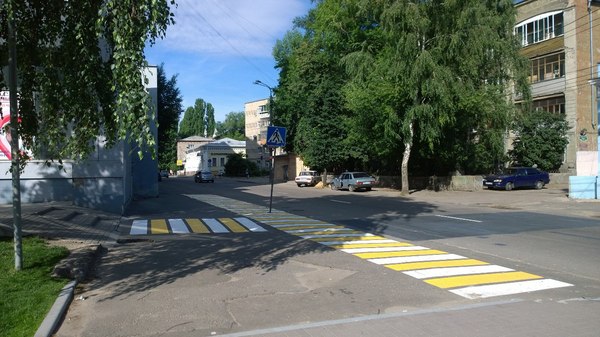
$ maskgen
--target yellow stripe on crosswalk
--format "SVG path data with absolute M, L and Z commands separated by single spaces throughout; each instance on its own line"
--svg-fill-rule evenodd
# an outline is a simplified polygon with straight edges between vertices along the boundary
M 151 234 L 168 234 L 169 230 L 165 219 L 153 219 L 155 220 L 150 220 L 150 224 Z
M 446 252 L 438 250 L 428 249 L 426 250 L 403 251 L 381 252 L 362 253 L 352 254 L 358 257 L 365 259 L 383 258 L 390 257 L 400 257 L 413 256 L 428 255 L 447 254 Z
M 199 219 L 194 219 L 196 218 L 189 219 L 189 217 L 186 221 L 193 233 L 210 233 L 210 231 L 206 225 Z
M 404 271 L 425 269 L 434 268 L 451 267 L 470 266 L 485 265 L 489 264 L 489 263 L 473 259 L 464 259 L 460 260 L 433 261 L 419 262 L 414 262 L 398 264 L 393 264 L 385 265 L 387 268 L 398 271 Z
M 437 287 L 445 289 L 448 288 L 486 284 L 517 281 L 537 279 L 543 278 L 540 276 L 528 273 L 515 271 L 516 272 L 493 273 L 487 274 L 471 275 L 437 278 L 425 280 L 428 283 Z
M 342 236 L 342 237 L 346 234 L 356 234 L 361 233 L 363 232 L 347 229 L 349 230 L 331 231 L 324 231 L 304 232 L 287 232 L 290 234 L 299 235 L 297 236 L 318 235 L 335 235 Z M 285 231 L 285 229 L 282 230 Z
M 404 247 L 413 246 L 413 244 L 401 242 L 390 242 L 386 243 L 356 243 L 350 244 L 332 245 L 328 246 L 330 247 L 338 249 L 357 248 L 368 248 L 391 247 Z
M 249 231 L 244 227 L 242 226 L 234 220 L 230 218 L 218 218 L 219 221 L 227 227 L 233 232 L 236 233 L 245 232 Z

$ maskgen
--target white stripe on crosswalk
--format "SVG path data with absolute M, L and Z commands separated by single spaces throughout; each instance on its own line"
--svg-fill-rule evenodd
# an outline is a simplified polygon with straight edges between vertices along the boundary
M 463 297 L 470 299 L 474 299 L 483 298 L 506 295 L 550 289 L 573 286 L 572 284 L 558 281 L 551 279 L 543 279 L 539 280 L 533 280 L 498 284 L 479 286 L 471 286 L 463 288 L 455 289 L 449 291 Z
M 403 246 L 401 247 L 385 247 L 363 248 L 351 248 L 341 249 L 341 251 L 352 254 L 362 253 L 377 252 L 387 252 L 400 251 L 423 250 L 427 250 L 431 248 L 419 246 Z
M 170 219 L 168 220 L 172 230 L 172 233 L 182 234 L 185 233 L 189 233 L 189 229 L 188 228 L 182 219 Z
M 431 261 L 446 260 L 450 260 L 465 259 L 465 257 L 460 255 L 452 254 L 437 254 L 435 255 L 412 256 L 406 257 L 396 257 L 386 258 L 368 259 L 368 261 L 378 264 L 382 265 L 391 264 L 397 264 L 415 262 Z
M 461 275 L 467 275 L 500 272 L 514 271 L 513 269 L 496 265 L 485 265 L 481 266 L 454 267 L 446 268 L 436 268 L 419 270 L 409 271 L 403 273 L 418 279 L 422 279 L 436 277 L 443 277 Z
M 209 218 L 203 218 L 202 221 L 210 228 L 212 232 L 217 233 L 229 233 L 229 230 L 223 225 L 215 219 Z
M 131 226 L 130 233 L 130 235 L 146 235 L 147 233 L 147 220 L 134 220 Z
M 249 230 L 253 232 L 264 232 L 267 230 L 266 229 L 258 225 L 252 221 L 246 218 L 240 217 L 238 218 L 234 218 L 235 220 L 244 226 Z

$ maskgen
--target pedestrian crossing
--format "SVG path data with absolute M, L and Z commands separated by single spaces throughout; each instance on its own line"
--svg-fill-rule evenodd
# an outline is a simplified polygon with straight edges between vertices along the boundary
M 276 210 L 269 212 L 267 208 L 215 195 L 189 195 L 198 200 L 219 207 L 226 205 L 227 210 L 238 213 L 257 222 L 263 223 L 289 234 L 311 240 L 389 269 L 401 272 L 408 276 L 421 280 L 430 285 L 469 299 L 475 299 L 523 293 L 572 286 L 572 284 L 546 278 L 542 276 L 512 269 L 453 253 L 386 238 L 372 233 L 367 233 L 349 228 Z
M 130 235 L 174 234 L 200 233 L 204 234 L 217 233 L 233 233 L 256 232 L 266 232 L 267 230 L 250 219 L 243 217 L 236 217 L 234 218 L 204 218 L 200 219 L 196 218 L 174 219 L 138 219 L 133 221 L 130 230 Z

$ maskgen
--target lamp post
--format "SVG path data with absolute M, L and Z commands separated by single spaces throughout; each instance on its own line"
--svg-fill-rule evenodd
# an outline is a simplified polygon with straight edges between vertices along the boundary
M 270 190 L 269 213 L 271 213 L 272 209 L 273 185 L 274 187 L 274 149 L 271 147 L 269 147 L 269 152 L 271 160 L 270 170 L 270 174 L 269 178 L 271 187 Z M 255 80 L 253 84 L 259 85 L 265 87 L 269 89 L 269 126 L 272 126 L 272 122 L 274 109 L 273 100 L 273 88 L 270 86 L 264 83 L 259 80 Z

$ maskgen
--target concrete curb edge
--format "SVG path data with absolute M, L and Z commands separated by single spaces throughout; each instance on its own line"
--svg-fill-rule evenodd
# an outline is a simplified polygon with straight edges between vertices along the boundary
M 73 280 L 63 287 L 58 296 L 57 299 L 53 305 L 33 337 L 49 337 L 53 335 L 72 300 L 74 295 L 74 290 L 78 283 L 78 280 Z

